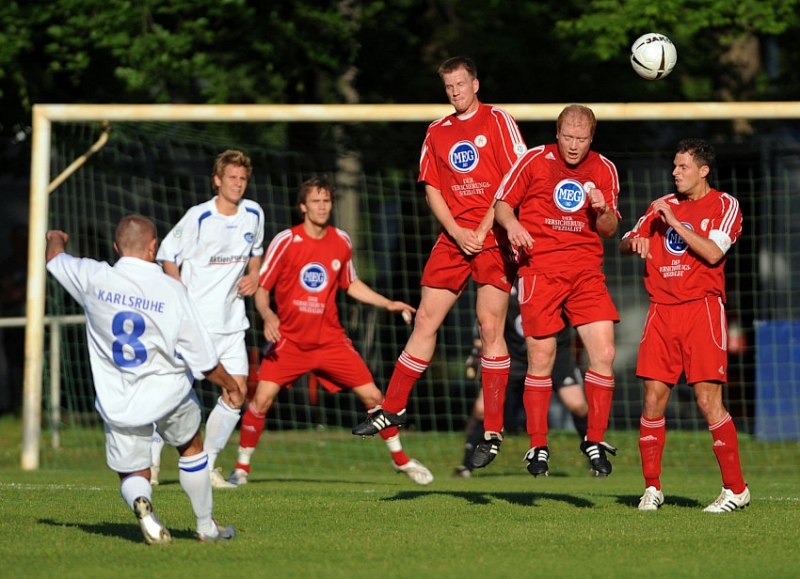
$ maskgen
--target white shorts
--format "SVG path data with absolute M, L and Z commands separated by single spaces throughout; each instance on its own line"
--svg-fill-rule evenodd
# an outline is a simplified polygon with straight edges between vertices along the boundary
M 250 365 L 245 343 L 245 331 L 229 334 L 211 334 L 213 342 L 221 363 L 227 372 L 233 376 L 249 376 Z
M 127 473 L 148 469 L 151 464 L 151 449 L 153 438 L 153 423 L 137 427 L 117 427 L 106 424 L 105 429 L 107 463 L 110 469 L 119 473 Z M 178 406 L 156 423 L 158 431 L 165 443 L 175 447 L 184 445 L 191 441 L 199 429 L 202 419 L 201 407 L 195 391 L 191 390 Z

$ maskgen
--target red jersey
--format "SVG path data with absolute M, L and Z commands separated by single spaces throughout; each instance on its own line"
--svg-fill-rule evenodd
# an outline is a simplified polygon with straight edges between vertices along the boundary
M 525 152 L 526 146 L 514 118 L 502 109 L 480 103 L 477 111 L 470 118 L 460 119 L 453 113 L 430 124 L 421 151 L 419 182 L 424 182 L 436 189 L 440 190 L 451 213 L 460 226 L 475 229 L 482 219 L 493 201 L 493 197 L 504 176 L 519 156 Z
M 340 322 L 336 303 L 337 289 L 346 290 L 357 277 L 352 261 L 352 244 L 347 233 L 332 226 L 327 227 L 325 236 L 320 240 L 308 237 L 301 224 L 277 234 L 269 245 L 260 274 L 259 285 L 270 292 L 272 305 L 280 320 L 280 331 L 283 337 L 293 342 L 302 349 L 308 350 L 346 338 L 345 332 Z
M 725 257 L 712 267 L 687 248 L 686 242 L 654 213 L 651 206 L 633 229 L 622 238 L 650 238 L 650 252 L 653 259 L 646 259 L 644 280 L 651 302 L 671 305 L 684 303 L 710 296 L 719 296 L 725 302 L 725 280 L 724 273 Z M 740 236 L 742 231 L 742 216 L 738 201 L 731 195 L 712 189 L 703 198 L 694 201 L 671 194 L 662 198 L 669 203 L 675 216 L 686 226 L 700 235 L 715 241 L 726 251 Z
M 519 276 L 543 273 L 602 269 L 603 245 L 595 225 L 596 215 L 589 199 L 588 190 L 595 188 L 601 190 L 608 205 L 620 217 L 617 209 L 619 182 L 616 166 L 609 160 L 592 150 L 577 167 L 570 167 L 563 160 L 555 143 L 530 149 L 517 161 L 506 176 L 495 197 L 518 210 L 518 219 L 534 239 L 534 246 L 520 254 Z

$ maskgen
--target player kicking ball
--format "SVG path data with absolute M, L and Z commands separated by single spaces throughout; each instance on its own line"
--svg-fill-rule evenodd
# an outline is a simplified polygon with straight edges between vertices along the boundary
M 196 532 L 199 542 L 230 540 L 236 535 L 232 526 L 220 527 L 212 517 L 213 498 L 207 459 L 199 429 L 203 417 L 189 374 L 202 375 L 219 384 L 235 402 L 242 403 L 238 385 L 219 362 L 212 340 L 191 303 L 183 285 L 164 273 L 155 262 L 157 242 L 155 225 L 147 218 L 131 214 L 121 220 L 116 230 L 114 247 L 121 257 L 113 267 L 104 262 L 73 257 L 64 251 L 69 236 L 61 230 L 47 231 L 46 268 L 85 310 L 87 339 L 96 399 L 95 405 L 105 424 L 107 465 L 120 477 L 120 493 L 139 521 L 145 541 L 149 544 L 170 544 L 172 537 L 153 509 L 150 479 L 151 444 L 154 423 L 166 442 L 179 450 L 179 483 L 190 500 L 197 522 Z
M 314 177 L 302 183 L 298 195 L 298 207 L 303 220 L 299 225 L 280 232 L 269 245 L 261 271 L 254 302 L 264 324 L 264 336 L 270 345 L 261 361 L 256 390 L 242 418 L 238 461 L 228 481 L 236 485 L 246 484 L 251 468 L 251 458 L 265 426 L 265 418 L 281 388 L 287 388 L 304 374 L 312 372 L 321 379 L 351 390 L 370 410 L 380 407 L 383 397 L 365 363 L 348 338 L 339 320 L 336 298 L 339 288 L 360 302 L 402 314 L 408 324 L 415 309 L 405 303 L 391 300 L 374 291 L 358 278 L 352 260 L 352 245 L 347 233 L 329 224 L 333 203 L 333 189 L 326 177 Z M 380 433 L 392 455 L 394 468 L 422 486 L 429 484 L 434 477 L 425 466 L 404 454 L 396 425 Z

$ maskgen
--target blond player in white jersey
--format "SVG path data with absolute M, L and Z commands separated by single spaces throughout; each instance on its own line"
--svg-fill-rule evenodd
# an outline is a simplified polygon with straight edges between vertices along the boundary
M 217 196 L 189 209 L 163 241 L 157 256 L 166 273 L 183 282 L 211 335 L 222 364 L 235 379 L 243 399 L 246 394 L 249 363 L 245 341 L 245 331 L 249 326 L 243 297 L 254 295 L 258 285 L 258 275 L 263 255 L 264 215 L 259 203 L 243 198 L 252 169 L 251 160 L 240 151 L 228 150 L 219 155 L 214 165 L 213 178 Z M 237 488 L 227 481 L 215 466 L 217 457 L 228 441 L 239 420 L 242 404 L 234 405 L 224 391 L 208 417 L 205 434 L 205 449 L 208 454 L 212 486 L 216 488 Z M 152 470 L 159 469 L 161 446 L 157 432 L 154 439 Z M 151 481 L 157 485 L 157 476 Z
M 170 533 L 158 519 L 152 506 L 152 488 L 149 482 L 153 423 L 167 442 L 179 450 L 179 482 L 190 499 L 197 521 L 197 538 L 202 542 L 232 539 L 236 534 L 232 527 L 220 527 L 212 517 L 213 500 L 207 459 L 199 429 L 202 415 L 198 399 L 192 388 L 192 375 L 205 376 L 221 385 L 232 401 L 242 404 L 243 398 L 235 381 L 219 362 L 214 346 L 183 286 L 168 276 L 154 263 L 157 245 L 156 228 L 150 220 L 141 216 L 132 215 L 123 218 L 117 227 L 114 246 L 121 257 L 113 267 L 104 262 L 74 257 L 64 252 L 68 237 L 64 231 L 52 230 L 47 233 L 47 269 L 85 310 L 87 341 L 98 410 L 105 423 L 107 465 L 119 475 L 121 496 L 137 517 L 146 542 L 151 545 L 171 543 Z

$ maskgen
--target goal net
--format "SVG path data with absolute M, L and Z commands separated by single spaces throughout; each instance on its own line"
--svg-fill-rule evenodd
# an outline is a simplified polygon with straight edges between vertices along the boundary
M 154 219 L 162 239 L 188 208 L 214 196 L 210 174 L 215 157 L 226 148 L 240 149 L 253 159 L 254 173 L 245 195 L 259 202 L 266 214 L 266 239 L 297 222 L 295 199 L 298 185 L 311 174 L 328 173 L 338 186 L 333 221 L 353 236 L 358 277 L 382 294 L 417 306 L 421 272 L 439 229 L 416 182 L 418 149 L 429 121 L 450 112 L 445 106 L 422 105 L 375 112 L 367 107 L 274 108 L 256 125 L 243 107 L 144 107 L 135 110 L 47 105 L 48 130 L 36 133 L 33 178 L 31 258 L 43 260 L 43 248 L 33 238 L 54 227 L 70 233 L 69 253 L 114 262 L 113 232 L 121 216 L 137 212 Z M 672 190 L 672 159 L 675 142 L 686 135 L 708 137 L 717 149 L 719 166 L 712 183 L 739 198 L 745 219 L 745 233 L 729 255 L 727 269 L 731 350 L 725 401 L 739 428 L 744 462 L 774 469 L 794 467 L 800 435 L 800 321 L 797 287 L 800 282 L 800 227 L 792 216 L 800 213 L 800 161 L 796 142 L 782 136 L 773 120 L 800 117 L 800 110 L 739 103 L 734 108 L 681 105 L 593 105 L 600 123 L 593 147 L 616 162 L 621 181 L 619 234 L 606 242 L 605 274 L 622 319 L 616 328 L 616 388 L 608 438 L 629 441 L 624 460 L 636 465 L 642 387 L 635 375 L 636 356 L 647 305 L 640 260 L 618 255 L 617 243 L 653 199 Z M 26 418 L 26 444 L 36 443 L 26 467 L 53 466 L 79 455 L 103 457 L 102 425 L 97 415 L 80 307 L 51 279 L 42 280 L 42 317 L 37 320 L 35 278 L 29 288 L 29 325 L 43 327 L 38 341 L 29 337 L 26 377 L 26 417 L 41 412 L 41 431 Z M 281 455 L 305 453 L 304 468 L 316 473 L 343 468 L 359 471 L 371 462 L 390 459 L 382 440 L 358 440 L 348 431 L 364 418 L 364 408 L 349 391 L 331 392 L 307 375 L 278 397 L 253 460 L 254 472 L 281 471 Z M 440 474 L 461 462 L 464 431 L 480 382 L 468 376 L 467 359 L 473 346 L 475 288 L 471 284 L 444 322 L 430 368 L 414 388 L 408 409 L 410 424 L 400 432 L 409 456 L 422 454 Z M 341 321 L 383 390 L 410 332 L 400 318 L 339 296 Z M 667 415 L 668 429 L 681 432 L 669 452 L 680 455 L 679 467 L 716 469 L 709 434 L 689 389 L 681 384 L 672 395 Z M 552 141 L 560 105 L 504 105 L 517 117 L 528 145 Z M 107 141 L 43 200 L 35 193 L 93 146 L 104 130 L 100 121 L 111 118 Z M 737 117 L 762 119 L 754 137 L 739 141 L 724 137 L 724 126 Z M 553 395 L 551 428 L 577 448 L 570 416 Z M 251 326 L 246 339 L 254 368 L 264 344 L 260 321 L 248 299 Z M 217 399 L 218 387 L 205 381 L 195 383 L 206 415 Z M 237 431 L 217 464 L 232 468 L 238 438 Z M 508 431 L 524 451 L 528 445 L 523 423 Z M 314 131 L 289 131 L 290 122 L 314 123 Z M 586 361 L 577 350 L 576 357 L 585 370 Z

